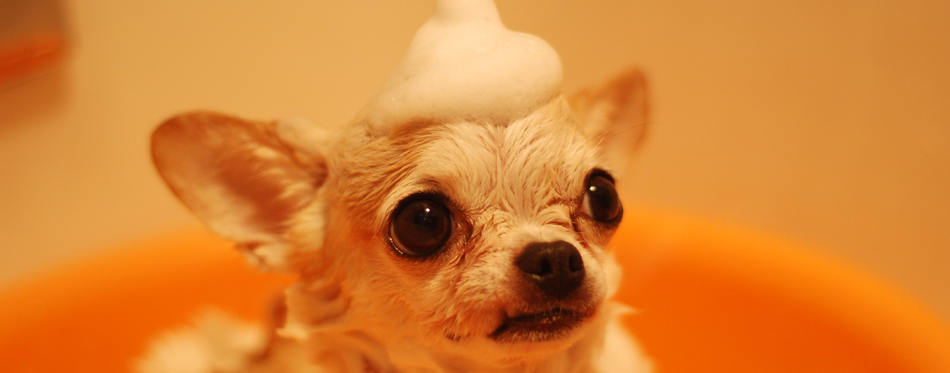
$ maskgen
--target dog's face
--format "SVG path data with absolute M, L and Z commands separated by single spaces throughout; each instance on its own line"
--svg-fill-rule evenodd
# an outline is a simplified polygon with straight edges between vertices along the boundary
M 338 255 L 355 255 L 354 260 L 372 264 L 353 276 L 382 276 L 386 281 L 360 281 L 354 288 L 362 299 L 389 299 L 432 336 L 465 343 L 469 339 L 485 339 L 501 343 L 536 342 L 563 339 L 595 313 L 607 293 L 602 265 L 604 245 L 623 215 L 611 175 L 599 163 L 594 144 L 582 134 L 566 103 L 558 99 L 528 117 L 505 126 L 465 122 L 446 124 L 418 123 L 396 131 L 372 144 L 379 152 L 361 150 L 338 162 L 347 177 L 329 181 L 331 232 L 345 231 L 366 239 L 366 243 Z
M 440 123 L 418 121 L 399 124 L 384 132 L 374 132 L 357 123 L 332 134 L 296 121 L 257 123 L 209 113 L 186 114 L 167 121 L 153 136 L 153 155 L 159 171 L 178 196 L 217 233 L 236 241 L 262 267 L 301 273 L 301 282 L 289 295 L 290 321 L 307 333 L 338 328 L 342 334 L 383 346 L 395 364 L 442 357 L 484 359 L 483 355 L 547 354 L 563 350 L 584 336 L 609 295 L 612 264 L 604 247 L 624 215 L 612 172 L 623 168 L 616 160 L 634 148 L 645 125 L 645 96 L 641 74 L 631 71 L 601 89 L 580 94 L 570 102 L 559 97 L 522 119 L 506 123 L 463 121 Z

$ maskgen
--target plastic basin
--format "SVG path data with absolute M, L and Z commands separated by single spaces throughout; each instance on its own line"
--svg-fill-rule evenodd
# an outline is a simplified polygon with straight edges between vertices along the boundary
M 801 247 L 753 233 L 672 214 L 646 211 L 629 212 L 611 245 L 626 272 L 618 298 L 639 310 L 625 319 L 661 372 L 950 372 L 950 331 L 944 321 L 901 291 L 850 266 Z M 19 283 L 0 291 L 0 363 L 4 372 L 128 372 L 154 336 L 189 322 L 204 308 L 217 307 L 247 319 L 262 319 L 274 294 L 293 280 L 290 276 L 259 273 L 248 267 L 228 243 L 197 229 L 134 243 Z

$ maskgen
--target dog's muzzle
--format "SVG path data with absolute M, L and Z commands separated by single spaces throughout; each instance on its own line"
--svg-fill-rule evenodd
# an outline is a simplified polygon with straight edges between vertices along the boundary
M 525 298 L 527 305 L 516 313 L 507 313 L 499 325 L 488 337 L 500 342 L 535 342 L 559 339 L 569 335 L 595 313 L 597 308 L 581 289 L 586 276 L 584 262 L 576 247 L 565 241 L 530 243 L 515 260 L 515 264 L 525 279 L 526 290 L 532 293 Z

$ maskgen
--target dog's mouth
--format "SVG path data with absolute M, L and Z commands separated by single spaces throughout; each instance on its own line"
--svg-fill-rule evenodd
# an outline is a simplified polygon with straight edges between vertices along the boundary
M 499 342 L 540 342 L 558 339 L 569 335 L 587 319 L 593 315 L 594 310 L 583 312 L 557 307 L 543 312 L 523 314 L 515 316 L 506 316 L 498 328 L 488 336 L 492 339 Z

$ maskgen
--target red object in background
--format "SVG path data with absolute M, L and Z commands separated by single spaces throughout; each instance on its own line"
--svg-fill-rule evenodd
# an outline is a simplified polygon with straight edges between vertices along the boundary
M 61 3 L 55 0 L 0 0 L 0 87 L 13 84 L 36 74 L 50 69 L 58 64 L 64 59 L 68 46 L 68 39 L 65 32 Z

